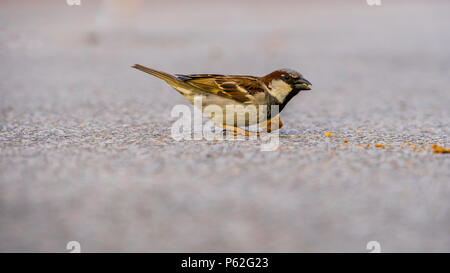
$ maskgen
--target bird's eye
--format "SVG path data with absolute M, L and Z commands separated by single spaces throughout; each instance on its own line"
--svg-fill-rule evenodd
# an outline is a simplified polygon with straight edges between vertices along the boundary
M 285 80 L 289 80 L 290 79 L 290 75 L 288 74 L 284 74 L 283 77 Z

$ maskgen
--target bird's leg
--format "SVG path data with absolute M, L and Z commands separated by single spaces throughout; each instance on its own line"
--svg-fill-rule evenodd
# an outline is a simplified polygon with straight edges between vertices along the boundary
M 260 128 L 268 132 L 269 133 L 273 131 L 275 131 L 283 127 L 283 124 L 280 118 L 280 115 L 278 115 L 266 121 L 265 121 L 258 124 L 259 128 Z
M 232 132 L 233 132 L 234 136 L 242 135 L 245 136 L 260 136 L 259 132 L 252 132 L 242 128 L 223 124 L 225 125 L 221 125 L 221 127 Z

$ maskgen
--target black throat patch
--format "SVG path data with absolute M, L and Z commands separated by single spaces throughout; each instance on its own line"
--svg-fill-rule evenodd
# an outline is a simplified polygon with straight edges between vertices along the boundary
M 281 113 L 281 112 L 289 101 L 296 95 L 301 91 L 297 89 L 294 89 L 285 97 L 283 102 L 279 102 L 274 96 L 270 95 L 270 93 L 266 91 L 267 101 L 268 102 L 267 109 L 267 119 L 270 119 Z M 278 105 L 278 113 L 274 112 L 272 112 L 272 105 Z
M 284 101 L 280 103 L 279 101 L 268 92 L 266 90 L 266 95 L 268 99 L 268 105 L 267 114 L 267 118 L 270 119 L 280 113 L 282 113 L 281 112 L 289 101 L 301 91 L 302 90 L 294 89 L 285 97 Z M 272 105 L 277 105 L 279 106 L 278 113 L 272 113 L 271 108 Z

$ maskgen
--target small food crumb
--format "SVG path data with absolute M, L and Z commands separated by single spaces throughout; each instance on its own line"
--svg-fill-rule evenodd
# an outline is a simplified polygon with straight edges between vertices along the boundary
M 366 147 L 370 147 L 370 144 L 367 144 Z
M 433 153 L 450 153 L 450 149 L 443 147 L 438 146 L 437 144 L 434 144 L 430 147 L 433 149 Z
M 385 145 L 381 144 L 375 144 L 374 146 L 378 148 L 385 148 Z
M 328 137 L 335 136 L 335 133 L 327 132 L 326 131 L 325 136 Z
M 348 140 L 344 140 L 344 142 L 346 145 L 349 141 Z
M 299 135 L 298 134 L 297 138 L 301 138 L 303 136 Z
M 357 131 L 356 134 L 360 135 L 362 133 L 359 131 Z

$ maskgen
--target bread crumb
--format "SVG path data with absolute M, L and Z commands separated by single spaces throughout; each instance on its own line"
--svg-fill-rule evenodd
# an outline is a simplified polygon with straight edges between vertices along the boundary
M 434 144 L 430 147 L 433 149 L 433 153 L 450 153 L 450 149 L 443 147 L 436 145 L 438 144 Z

